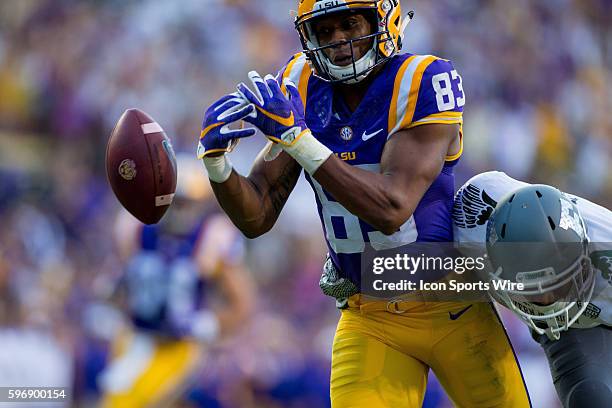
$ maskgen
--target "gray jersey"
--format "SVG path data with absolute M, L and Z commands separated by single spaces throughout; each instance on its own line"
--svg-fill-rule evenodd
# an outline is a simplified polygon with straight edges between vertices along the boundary
M 572 327 L 577 328 L 586 328 L 604 324 L 612 326 L 612 250 L 612 212 L 607 209 L 582 198 L 568 194 L 570 197 L 574 198 L 584 220 L 590 240 L 594 244 L 592 248 L 592 258 L 596 274 L 596 280 L 593 298 L 584 313 Z M 528 184 L 514 179 L 502 172 L 487 172 L 478 175 L 469 180 L 456 194 L 453 211 L 454 231 L 454 240 L 460 243 L 485 243 L 487 221 L 497 204 L 503 197 Z M 607 248 L 597 248 L 597 243 L 605 243 Z

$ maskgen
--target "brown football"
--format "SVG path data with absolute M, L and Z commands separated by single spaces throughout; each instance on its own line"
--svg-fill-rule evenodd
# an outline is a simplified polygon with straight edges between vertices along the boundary
M 106 169 L 108 179 L 114 193 L 125 209 L 142 222 L 146 224 L 155 224 L 161 219 L 173 201 L 177 180 L 177 172 L 175 155 L 170 141 L 159 124 L 143 111 L 136 109 L 129 109 L 121 116 L 114 129 L 108 142 L 106 154 Z

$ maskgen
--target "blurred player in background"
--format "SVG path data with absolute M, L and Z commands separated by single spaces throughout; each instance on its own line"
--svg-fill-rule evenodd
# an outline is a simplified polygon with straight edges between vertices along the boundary
M 338 306 L 343 309 L 333 345 L 331 384 L 331 399 L 333 407 L 418 407 L 423 403 L 429 368 L 433 370 L 455 404 L 464 407 L 488 406 L 527 407 L 529 402 L 518 365 L 497 316 L 488 304 L 396 302 L 371 302 L 360 295 L 361 255 L 368 244 L 377 250 L 393 248 L 416 242 L 448 242 L 453 240 L 451 214 L 454 190 L 454 169 L 463 151 L 462 114 L 465 98 L 461 78 L 450 61 L 429 55 L 400 54 L 403 32 L 411 17 L 403 21 L 398 0 L 360 1 L 327 1 L 300 0 L 295 24 L 305 51 L 292 57 L 277 78 L 248 73 L 255 91 L 240 83 L 238 92 L 224 97 L 210 107 L 204 120 L 198 152 L 208 170 L 216 197 L 228 215 L 247 237 L 257 237 L 272 229 L 303 168 L 315 194 L 331 258 L 326 269 L 329 276 L 325 292 L 338 298 Z M 272 141 L 258 157 L 248 178 L 234 172 L 227 156 L 237 139 L 255 135 L 255 129 L 229 129 L 227 125 L 242 119 L 254 125 Z
M 115 346 L 116 356 L 98 380 L 105 394 L 102 407 L 131 407 L 172 406 L 189 386 L 198 370 L 202 367 L 207 347 L 221 336 L 229 334 L 245 321 L 253 299 L 253 285 L 243 263 L 243 243 L 239 233 L 219 211 L 211 196 L 209 184 L 194 161 L 178 155 L 178 180 L 176 196 L 171 210 L 158 225 L 144 226 L 126 214 L 120 218 L 117 230 L 119 247 L 126 262 L 118 296 L 132 323 L 132 329 L 128 335 L 119 337 Z
M 461 243 L 487 243 L 487 253 L 499 278 L 523 282 L 526 290 L 493 291 L 491 295 L 529 325 L 533 336 L 544 348 L 558 395 L 564 407 L 609 407 L 612 401 L 612 259 L 612 212 L 585 199 L 564 193 L 550 186 L 529 184 L 518 181 L 500 172 L 488 172 L 473 177 L 457 193 L 453 214 L 456 240 Z M 530 245 L 517 248 L 526 241 Z M 514 247 L 503 246 L 514 242 Z

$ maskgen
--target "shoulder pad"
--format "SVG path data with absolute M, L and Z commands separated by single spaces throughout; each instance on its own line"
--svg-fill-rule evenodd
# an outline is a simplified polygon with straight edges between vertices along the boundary
M 311 68 L 304 53 L 299 53 L 294 55 L 280 72 L 278 76 L 278 81 L 281 86 L 281 90 L 286 94 L 286 89 L 283 83 L 286 78 L 290 79 L 297 87 L 302 98 L 303 105 L 306 106 L 306 99 L 308 87 L 308 82 L 312 72 Z
M 424 124 L 440 123 L 451 124 L 461 124 L 463 108 L 465 101 L 461 77 L 454 68 L 451 62 L 431 55 L 419 56 L 415 55 L 407 58 L 398 71 L 395 81 L 392 101 L 389 114 L 389 136 L 401 130 Z

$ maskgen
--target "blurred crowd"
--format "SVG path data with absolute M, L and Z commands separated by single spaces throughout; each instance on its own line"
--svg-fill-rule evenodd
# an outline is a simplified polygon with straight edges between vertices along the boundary
M 145 0 L 129 2 L 118 0 L 22 0 L 0 2 L 0 224 L 0 383 L 36 384 L 46 378 L 72 388 L 75 402 L 86 405 L 98 397 L 96 376 L 107 362 L 110 330 L 117 318 L 101 304 L 122 269 L 112 237 L 118 206 L 105 180 L 104 148 L 112 127 L 124 110 L 135 106 L 147 112 L 163 126 L 178 151 L 194 152 L 202 115 L 207 105 L 245 80 L 247 71 L 276 72 L 300 47 L 289 10 L 298 8 L 294 0 Z M 549 183 L 611 208 L 612 204 L 612 86 L 612 5 L 608 0 L 486 1 L 402 1 L 405 12 L 413 8 L 417 15 L 406 31 L 405 51 L 438 55 L 452 60 L 462 76 L 467 100 L 465 111 L 465 154 L 458 168 L 458 184 L 478 172 L 495 169 L 525 181 Z M 201 375 L 201 390 L 193 398 L 208 401 L 208 406 L 316 407 L 327 405 L 330 347 L 338 313 L 318 289 L 318 278 L 325 250 L 312 196 L 302 179 L 273 232 L 248 244 L 248 264 L 259 287 L 258 304 L 245 331 L 221 346 Z M 531 389 L 540 406 L 553 407 L 555 401 L 541 351 L 521 324 L 509 318 L 508 324 Z M 244 174 L 263 143 L 263 138 L 242 141 L 231 160 Z M 443 392 L 433 383 L 425 406 L 446 407 Z M 24 364 L 13 364 L 15 355 L 25 355 Z

